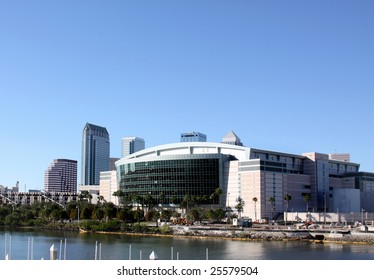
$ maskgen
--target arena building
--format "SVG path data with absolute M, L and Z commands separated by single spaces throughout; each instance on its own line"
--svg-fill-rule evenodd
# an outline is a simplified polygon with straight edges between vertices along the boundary
M 374 180 L 374 173 L 359 173 L 359 164 L 350 162 L 346 160 L 338 160 L 330 155 L 318 153 L 307 153 L 300 155 L 251 148 L 233 144 L 202 142 L 186 142 L 157 146 L 140 151 L 123 158 L 116 162 L 119 189 L 128 194 L 151 195 L 157 202 L 161 192 L 165 197 L 164 201 L 158 201 L 165 204 L 180 203 L 185 195 L 200 197 L 209 197 L 219 187 L 223 192 L 218 200 L 207 202 L 215 206 L 223 207 L 237 213 L 236 207 L 241 200 L 243 208 L 241 215 L 257 220 L 262 219 L 275 219 L 285 211 L 335 211 L 334 201 L 340 201 L 335 197 L 341 194 L 336 190 L 345 189 L 355 190 L 361 192 L 361 201 L 354 203 L 355 207 L 363 208 L 367 211 L 373 211 L 374 204 L 369 202 L 374 198 L 372 185 Z M 285 199 L 286 194 L 290 196 L 290 200 Z

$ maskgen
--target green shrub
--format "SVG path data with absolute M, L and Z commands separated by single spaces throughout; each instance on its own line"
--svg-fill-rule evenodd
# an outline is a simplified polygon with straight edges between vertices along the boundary
M 91 230 L 97 230 L 97 226 L 98 227 L 100 223 L 99 221 L 91 220 L 86 220 L 82 222 L 81 221 L 80 226 L 82 229 L 90 231 Z
M 146 233 L 148 230 L 148 226 L 140 224 L 134 224 L 132 227 L 132 231 L 138 233 Z
M 83 221 L 81 224 L 81 228 L 85 230 L 92 231 L 104 231 L 108 232 L 119 231 L 121 228 L 121 222 L 114 220 L 113 220 L 106 222 L 102 222 L 91 220 L 86 220 L 88 221 Z
M 159 229 L 162 234 L 171 234 L 172 232 L 172 230 L 170 226 L 166 224 L 164 226 L 163 224 L 160 228 L 159 226 Z
M 97 231 L 106 231 L 108 232 L 119 231 L 121 227 L 121 223 L 120 222 L 115 220 L 111 220 L 111 221 L 101 223 L 94 229 Z

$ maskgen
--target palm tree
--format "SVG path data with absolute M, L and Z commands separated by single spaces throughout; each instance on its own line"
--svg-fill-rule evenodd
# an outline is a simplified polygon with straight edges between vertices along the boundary
M 223 189 L 218 188 L 217 187 L 211 195 L 210 196 L 211 201 L 212 199 L 212 203 L 219 203 L 219 198 L 222 193 L 223 193 L 222 190 Z
M 131 209 L 129 208 L 122 208 L 117 212 L 116 217 L 116 218 L 124 222 L 126 226 L 127 221 L 132 221 L 132 218 L 133 214 Z
M 257 211 L 256 204 L 258 200 L 257 197 L 253 197 L 252 201 L 254 202 L 254 206 L 255 216 L 255 221 L 257 221 Z
M 147 205 L 146 220 L 149 221 L 150 219 L 150 213 L 152 210 L 154 204 L 154 200 L 150 193 L 147 193 L 143 198 L 146 205 Z
M 142 200 L 142 197 L 137 193 L 133 193 L 131 197 L 132 202 L 134 202 L 137 206 L 138 210 L 139 208 L 139 206 Z
M 174 210 L 173 208 L 174 212 L 176 208 L 175 205 L 177 202 L 178 201 L 176 196 L 174 194 L 171 198 L 170 196 L 169 203 L 169 204 L 173 204 L 174 206 Z
M 131 200 L 136 203 L 137 207 L 137 209 L 135 213 L 136 213 L 136 217 L 139 225 L 140 225 L 140 212 L 139 205 L 141 200 L 141 196 L 137 193 L 134 193 L 133 195 L 132 193 Z
M 308 212 L 309 208 L 309 203 L 311 200 L 311 194 L 305 194 L 304 193 L 303 198 L 306 203 L 306 212 Z
M 284 197 L 284 199 L 286 202 L 286 211 L 285 224 L 287 224 L 287 218 L 289 206 L 289 201 L 292 200 L 292 196 L 290 194 L 286 194 Z
M 185 214 L 187 218 L 188 212 L 188 208 L 192 208 L 195 204 L 195 200 L 194 197 L 188 194 L 186 194 L 180 204 L 180 208 L 185 209 Z
M 272 208 L 271 214 L 272 212 L 271 217 L 272 220 L 274 216 L 274 212 L 275 198 L 274 197 L 270 197 L 269 200 L 270 204 L 271 202 Z
M 117 210 L 116 212 L 116 208 L 115 205 L 111 202 L 107 203 L 105 203 L 104 206 L 104 214 L 107 222 L 111 219 L 115 217 Z
M 237 199 L 238 203 L 235 207 L 237 210 L 239 214 L 239 218 L 241 218 L 241 211 L 242 213 L 244 209 L 245 201 L 240 197 Z
M 100 222 L 105 216 L 105 214 L 103 205 L 99 204 L 97 205 L 95 205 L 93 209 L 92 217 L 95 219 L 99 220 Z
M 124 197 L 125 193 L 123 191 L 119 190 L 118 190 L 114 192 L 113 195 L 113 196 L 117 197 L 118 201 L 118 203 L 119 205 L 124 204 Z
M 97 201 L 98 199 L 98 204 L 105 203 L 106 202 L 104 198 L 104 196 L 100 195 L 99 197 L 98 195 Z
M 85 190 L 81 191 L 81 192 L 79 196 L 80 201 L 87 199 L 87 200 L 91 205 L 92 195 L 88 192 L 90 191 Z
M 159 192 L 158 198 L 159 204 L 163 204 L 165 201 L 166 197 L 164 193 L 162 191 L 160 194 Z
M 163 192 L 161 192 L 158 197 L 159 203 L 161 206 L 160 220 L 161 219 L 163 219 L 163 204 L 166 198 Z M 158 225 L 158 222 L 156 222 L 156 225 Z
M 307 193 L 309 194 L 305 194 L 304 193 L 303 198 L 306 203 L 306 216 L 308 216 L 309 204 L 309 203 L 311 200 L 311 194 Z M 308 221 L 308 218 L 307 219 Z

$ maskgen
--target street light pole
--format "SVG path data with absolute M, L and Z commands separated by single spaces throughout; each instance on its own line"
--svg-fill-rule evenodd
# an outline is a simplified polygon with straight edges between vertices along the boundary
M 363 226 L 364 223 L 364 210 L 362 207 L 361 212 L 361 222 Z
M 78 222 L 78 226 L 79 226 L 80 220 L 80 210 L 79 206 L 76 206 L 76 207 L 78 210 L 78 214 L 77 218 Z
M 227 193 L 227 223 L 231 222 L 230 221 L 230 210 L 229 201 L 230 197 L 229 199 L 230 193 Z
M 323 193 L 324 199 L 324 224 L 326 224 L 326 193 L 325 192 Z

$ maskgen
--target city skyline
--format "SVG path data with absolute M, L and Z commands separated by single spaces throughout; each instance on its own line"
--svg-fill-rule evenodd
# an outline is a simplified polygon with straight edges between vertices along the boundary
M 361 164 L 360 170 L 374 171 L 374 132 L 370 128 L 374 98 L 374 82 L 372 76 L 374 61 L 374 39 L 372 35 L 374 2 L 365 0 L 355 4 L 351 1 L 328 2 L 319 0 L 311 2 L 277 1 L 260 2 L 250 1 L 192 1 L 186 2 L 164 1 L 125 2 L 117 1 L 111 3 L 67 1 L 47 4 L 37 1 L 27 2 L 17 0 L 0 3 L 0 61 L 1 133 L 0 142 L 0 185 L 13 186 L 19 181 L 21 189 L 43 189 L 43 173 L 53 159 L 64 158 L 81 161 L 81 134 L 83 125 L 88 122 L 108 128 L 111 138 L 111 157 L 121 157 L 121 138 L 127 135 L 140 135 L 146 142 L 146 148 L 180 141 L 180 133 L 184 131 L 200 131 L 207 135 L 210 142 L 220 142 L 227 131 L 234 130 L 245 146 L 297 154 L 314 151 L 328 154 L 349 153 L 352 161 Z
M 222 136 L 221 141 L 207 141 L 213 143 L 224 143 L 232 145 L 237 145 L 246 147 L 251 148 L 258 149 L 258 147 L 247 146 L 242 143 L 240 138 L 234 131 L 230 130 L 230 131 Z M 360 162 L 351 161 L 351 153 L 328 153 L 330 159 L 336 160 L 344 162 L 350 162 L 355 163 L 360 165 Z M 93 184 L 82 184 L 83 178 L 83 173 L 81 168 L 80 177 L 77 177 L 77 182 L 82 182 L 76 186 L 79 190 L 79 185 L 95 185 Z M 108 134 L 106 127 L 101 127 L 87 122 L 83 131 L 89 126 L 105 130 Z M 140 139 L 144 141 L 144 139 L 136 137 L 122 137 L 121 140 L 121 153 L 123 153 L 123 139 Z M 83 161 L 80 162 L 75 160 L 67 159 L 62 160 L 65 161 L 71 161 L 75 162 L 79 166 L 83 166 Z M 109 156 L 110 165 L 114 164 L 113 160 L 119 160 L 123 157 L 114 158 Z M 269 149 L 269 151 L 279 152 L 284 153 L 290 153 L 287 151 L 277 151 L 273 149 Z M 115 169 L 109 167 L 108 170 L 102 170 L 101 172 L 110 172 Z M 178 143 L 178 141 L 167 143 L 162 143 L 159 145 L 170 145 L 168 144 Z M 374 172 L 374 170 L 363 170 L 361 167 L 360 170 L 362 172 Z M 3 185 L 0 181 L 0 185 L 2 185 L 5 187 L 15 187 L 12 185 Z M 23 186 L 19 185 L 20 191 L 23 191 Z M 42 188 L 36 188 L 36 190 L 45 188 L 45 182 Z M 44 181 L 46 175 L 46 171 L 44 171 Z M 59 159 L 54 159 L 53 162 L 59 161 Z M 144 149 L 153 148 L 155 147 L 147 147 Z M 318 153 L 320 151 L 311 151 Z M 80 157 L 83 158 L 83 154 L 81 154 Z M 100 171 L 98 173 L 100 179 Z M 299 155 L 302 156 L 301 152 Z M 47 167 L 50 168 L 51 166 Z

